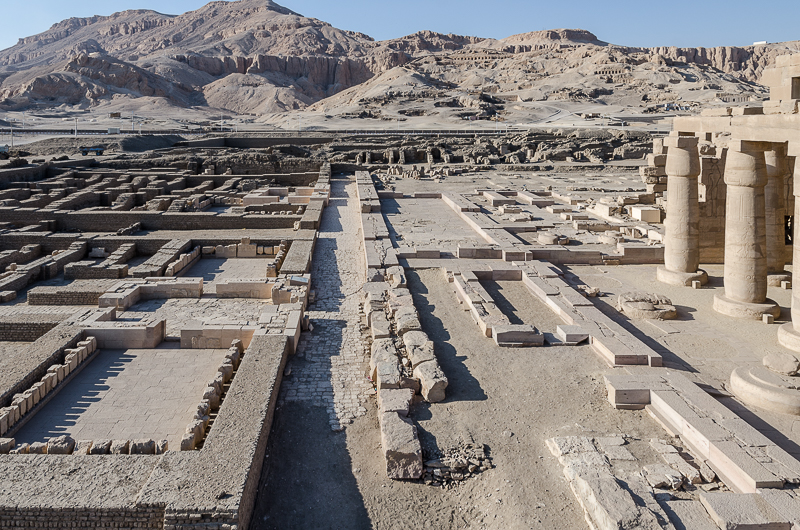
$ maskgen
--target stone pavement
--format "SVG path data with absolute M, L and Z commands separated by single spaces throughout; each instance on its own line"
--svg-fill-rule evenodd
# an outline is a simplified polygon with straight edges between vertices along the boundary
M 280 402 L 299 401 L 327 408 L 331 429 L 339 430 L 367 411 L 363 404 L 373 391 L 372 384 L 366 377 L 369 356 L 365 351 L 360 328 L 359 295 L 364 279 L 364 262 L 360 233 L 360 213 L 354 180 L 331 180 L 332 194 L 330 202 L 323 214 L 312 264 L 312 287 L 315 291 L 316 299 L 307 312 L 313 326 L 313 331 L 303 333 L 295 356 L 289 361 L 287 371 L 291 374 L 283 379 Z
M 180 349 L 176 343 L 163 343 L 160 348 L 145 350 L 101 350 L 97 358 L 85 367 L 72 382 L 30 420 L 15 436 L 18 443 L 42 442 L 51 437 L 68 434 L 77 440 L 124 439 L 167 439 L 171 448 L 177 449 L 186 426 L 192 418 L 207 383 L 212 380 L 227 350 Z

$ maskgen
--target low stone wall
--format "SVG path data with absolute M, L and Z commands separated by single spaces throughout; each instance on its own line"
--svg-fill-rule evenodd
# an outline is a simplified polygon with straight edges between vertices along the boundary
M 63 305 L 86 305 L 97 306 L 101 296 L 119 282 L 115 280 L 106 279 L 89 281 L 79 280 L 65 286 L 41 286 L 35 287 L 28 292 L 27 298 L 28 304 L 41 306 L 46 305 L 58 306 Z
M 289 349 L 286 337 L 279 335 L 256 335 L 242 358 L 240 367 L 201 450 L 166 453 L 138 498 L 138 502 L 148 505 L 166 501 L 164 527 L 180 530 L 196 529 L 198 521 L 202 521 L 206 528 L 223 528 L 223 524 L 242 529 L 249 527 L 276 403 Z M 230 494 L 225 496 L 218 495 L 223 491 Z
M 0 437 L 9 432 L 13 433 L 16 429 L 16 425 L 34 413 L 35 407 L 49 395 L 61 389 L 57 388 L 75 371 L 96 351 L 97 343 L 94 337 L 89 337 L 85 340 L 77 343 L 76 348 L 64 350 L 64 363 L 51 365 L 43 377 L 22 392 L 14 395 L 9 406 L 0 409 Z M 15 449 L 13 439 L 7 449 L 24 454 L 28 452 L 27 446 Z
M 209 212 L 154 212 L 146 211 L 128 212 L 124 211 L 58 210 L 22 208 L 12 207 L 0 207 L 0 218 L 7 222 L 24 225 L 35 224 L 47 220 L 55 220 L 60 231 L 77 230 L 91 232 L 101 226 L 110 232 L 125 228 L 139 221 L 143 230 L 180 230 L 203 229 L 213 230 L 234 229 L 290 229 L 294 227 L 294 223 L 301 220 L 301 215 L 288 215 L 282 216 L 247 213 L 238 214 Z
M 9 406 L 13 395 L 22 392 L 44 376 L 51 365 L 58 364 L 64 361 L 64 350 L 73 347 L 83 336 L 83 330 L 78 326 L 66 322 L 60 324 L 26 347 L 24 351 L 17 355 L 12 356 L 8 355 L 0 358 L 0 407 Z
M 150 258 L 139 266 L 135 267 L 129 271 L 131 276 L 141 278 L 163 276 L 165 270 L 169 264 L 179 258 L 181 254 L 190 248 L 191 244 L 190 240 L 175 239 L 164 245 Z
M 316 242 L 316 239 L 312 240 L 296 240 L 292 242 L 279 270 L 281 274 L 306 274 L 310 269 L 311 260 Z
M 100 263 L 96 264 L 92 261 L 82 261 L 70 264 L 64 267 L 64 273 L 65 279 L 92 279 L 123 278 L 128 275 L 128 267 L 124 264 L 136 255 L 136 243 L 127 243 L 120 246 Z M 97 251 L 102 256 L 105 249 L 93 249 L 93 252 Z
M 231 384 L 236 374 L 244 352 L 244 345 L 240 339 L 232 341 L 227 353 L 214 378 L 205 389 L 192 421 L 188 425 L 181 440 L 180 451 L 186 451 L 195 450 L 203 441 L 209 428 L 210 416 L 213 412 L 218 411 L 227 393 L 227 385 Z
M 18 250 L 11 250 L 0 253 L 0 271 L 5 270 L 10 264 L 20 264 L 25 263 L 40 257 L 42 253 L 41 245 L 27 245 Z
M 100 308 L 115 308 L 121 310 L 127 309 L 141 300 L 179 298 L 200 298 L 203 293 L 203 280 L 199 278 L 182 278 L 178 279 L 170 277 L 155 277 L 142 280 L 136 280 L 117 282 L 103 294 L 99 297 L 98 304 Z

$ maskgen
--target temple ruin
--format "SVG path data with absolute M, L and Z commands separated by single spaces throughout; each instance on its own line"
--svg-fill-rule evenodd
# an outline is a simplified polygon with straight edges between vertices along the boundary
M 800 56 L 781 56 L 763 76 L 771 95 L 763 106 L 721 107 L 677 119 L 669 136 L 561 130 L 497 133 L 241 136 L 180 140 L 167 149 L 0 167 L 0 527 L 140 528 L 205 529 L 317 527 L 459 527 L 789 529 L 800 524 L 800 390 L 800 294 L 793 293 L 791 264 L 799 258 L 795 177 L 800 174 Z M 623 75 L 607 67 L 596 75 Z

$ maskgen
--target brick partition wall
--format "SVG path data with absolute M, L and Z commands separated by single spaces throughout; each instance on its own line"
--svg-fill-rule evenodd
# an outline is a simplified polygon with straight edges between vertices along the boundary
M 11 322 L 8 321 L 0 322 L 0 341 L 25 342 L 34 342 L 54 328 L 63 320 L 63 315 L 55 320 L 50 321 L 26 322 L 21 322 L 17 321 Z

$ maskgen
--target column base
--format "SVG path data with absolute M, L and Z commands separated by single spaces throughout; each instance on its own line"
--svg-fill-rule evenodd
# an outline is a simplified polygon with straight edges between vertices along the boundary
M 721 294 L 715 294 L 713 304 L 714 310 L 720 313 L 731 317 L 755 320 L 761 320 L 764 314 L 770 314 L 777 318 L 780 314 L 781 309 L 778 304 L 768 299 L 763 303 L 751 303 L 735 301 Z
M 800 331 L 795 330 L 792 322 L 785 323 L 779 327 L 777 336 L 779 344 L 784 347 L 795 352 L 800 352 Z
M 662 265 L 657 267 L 657 280 L 671 285 L 692 287 L 692 281 L 700 281 L 702 286 L 708 282 L 708 277 L 706 272 L 702 270 L 693 273 L 674 271 L 664 268 L 666 267 Z
M 779 273 L 768 273 L 767 280 L 768 286 L 775 287 L 781 287 L 781 283 L 784 281 L 792 281 L 792 274 L 788 272 L 781 272 Z

